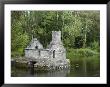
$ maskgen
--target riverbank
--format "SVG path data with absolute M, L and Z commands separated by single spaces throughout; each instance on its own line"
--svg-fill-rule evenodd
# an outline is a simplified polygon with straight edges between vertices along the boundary
M 25 69 L 28 68 L 33 68 L 38 71 L 45 71 L 56 70 L 69 69 L 70 67 L 70 63 L 68 60 L 68 64 L 64 64 L 56 65 L 55 64 L 52 59 L 44 59 L 46 58 L 42 59 L 44 58 L 31 60 L 29 58 L 23 57 L 16 57 L 18 58 L 13 58 L 11 61 L 12 68 L 14 66 L 17 68 Z
M 91 62 L 95 55 L 96 56 L 98 57 L 95 59 L 93 59 L 97 61 L 101 59 L 100 58 L 99 52 L 92 50 L 88 48 L 83 49 L 83 48 L 80 49 L 71 49 L 67 50 L 67 55 L 66 55 L 68 60 L 69 58 L 70 60 L 70 68 L 72 65 L 72 63 L 78 59 L 78 60 L 83 59 L 85 59 L 85 61 L 88 57 L 89 58 Z M 29 60 L 28 62 L 27 58 L 23 57 L 15 57 L 17 58 L 12 58 L 12 65 L 13 65 L 15 66 L 16 65 L 16 68 L 18 68 L 25 69 L 30 67 L 29 64 Z M 37 71 L 45 71 L 54 70 L 52 69 L 53 67 L 44 66 L 40 67 L 42 66 L 34 66 Z M 60 69 L 59 68 L 59 67 L 57 67 L 55 68 L 53 69 L 56 70 Z M 16 64 L 14 65 L 14 63 L 16 63 Z M 86 59 L 84 58 L 86 57 Z
M 11 76 L 18 77 L 31 77 L 29 76 L 34 77 L 43 77 L 41 76 L 46 77 L 55 77 L 59 76 L 60 78 L 60 76 L 73 77 L 99 77 L 100 75 L 100 57 L 98 56 L 93 56 L 89 57 L 75 57 L 70 59 L 71 61 L 70 60 L 71 68 L 69 70 L 65 69 L 66 70 L 53 70 L 49 71 L 41 70 L 43 71 L 39 70 L 34 69 L 34 70 L 30 68 L 29 67 L 28 69 L 26 63 L 24 66 L 21 62 L 21 64 L 17 63 L 17 65 L 13 67 L 11 67 Z M 69 71 L 71 72 L 66 72 Z
M 92 50 L 88 48 L 82 48 L 78 49 L 67 49 L 67 58 L 69 59 L 77 57 L 85 57 L 98 56 L 100 55 L 100 53 L 96 51 Z

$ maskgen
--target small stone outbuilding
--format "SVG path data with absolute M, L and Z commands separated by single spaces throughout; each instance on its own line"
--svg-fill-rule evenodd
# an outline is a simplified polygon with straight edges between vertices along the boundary
M 34 59 L 36 62 L 35 66 L 42 66 L 55 67 L 53 68 L 57 67 L 62 68 L 66 67 L 65 68 L 69 67 L 69 59 L 66 59 L 66 49 L 65 49 L 61 40 L 61 31 L 52 31 L 52 40 L 49 45 L 48 45 L 46 49 L 44 49 L 42 44 L 41 44 L 37 38 L 33 38 L 29 45 L 28 45 L 26 49 L 25 47 L 25 57 L 29 59 Z

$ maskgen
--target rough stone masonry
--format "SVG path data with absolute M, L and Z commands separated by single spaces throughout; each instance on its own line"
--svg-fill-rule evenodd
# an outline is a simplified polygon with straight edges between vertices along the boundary
M 49 45 L 48 45 L 46 49 L 44 49 L 42 44 L 41 44 L 37 38 L 33 38 L 29 45 L 28 45 L 26 49 L 25 47 L 25 57 L 28 59 L 36 61 L 35 65 L 34 65 L 35 67 L 40 66 L 46 66 L 50 68 L 56 68 L 56 67 L 61 69 L 65 68 L 69 68 L 70 64 L 69 59 L 66 59 L 66 49 L 65 49 L 61 40 L 61 31 L 52 31 L 52 40 Z

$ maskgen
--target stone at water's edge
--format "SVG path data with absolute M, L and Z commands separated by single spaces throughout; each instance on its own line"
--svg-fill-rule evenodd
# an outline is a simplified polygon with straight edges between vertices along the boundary
M 53 63 L 48 60 L 47 62 L 41 63 L 42 60 L 38 59 L 40 60 L 32 61 L 35 62 L 34 65 L 33 69 L 34 68 L 37 70 L 56 70 L 69 69 L 70 66 L 68 65 L 70 64 L 66 65 L 67 64 L 63 65 L 56 65 L 58 66 L 53 65 Z M 25 59 L 27 58 L 17 58 L 11 61 L 11 65 L 16 67 L 17 68 L 26 68 L 26 69 L 30 67 L 32 68 L 32 63 L 28 60 Z M 44 60 L 44 59 L 43 58 L 43 60 Z

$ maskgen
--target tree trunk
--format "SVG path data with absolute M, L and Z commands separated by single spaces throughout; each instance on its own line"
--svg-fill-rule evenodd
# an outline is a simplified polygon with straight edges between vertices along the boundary
M 86 32 L 84 36 L 83 48 L 87 47 L 86 46 L 86 37 L 87 39 Z

